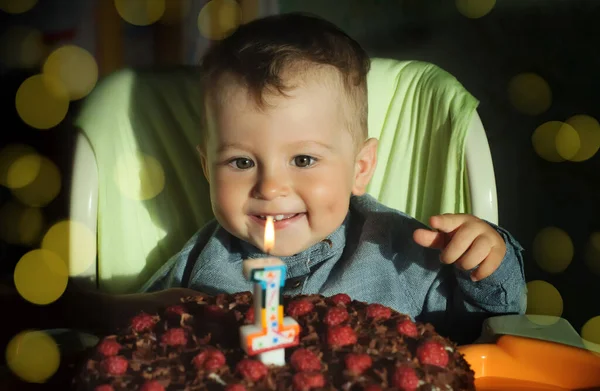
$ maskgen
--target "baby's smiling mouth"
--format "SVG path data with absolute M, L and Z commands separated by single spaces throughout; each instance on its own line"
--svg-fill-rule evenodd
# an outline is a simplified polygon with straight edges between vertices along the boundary
M 267 216 L 272 216 L 274 221 L 280 221 L 289 219 L 295 217 L 301 213 L 294 213 L 290 214 L 279 214 L 259 215 L 254 215 L 260 219 L 265 221 Z

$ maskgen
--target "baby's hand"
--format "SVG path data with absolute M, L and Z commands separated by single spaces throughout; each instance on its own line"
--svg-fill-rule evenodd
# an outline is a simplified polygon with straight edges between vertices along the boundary
M 476 281 L 481 280 L 492 274 L 499 266 L 503 259 L 506 252 L 506 245 L 500 234 L 491 226 L 484 221 L 474 216 L 466 214 L 445 214 L 430 217 L 430 226 L 435 230 L 421 229 L 415 230 L 413 237 L 416 242 L 423 247 L 441 249 L 440 260 L 446 264 L 452 264 L 464 270 L 470 270 L 479 267 L 471 272 L 471 280 Z

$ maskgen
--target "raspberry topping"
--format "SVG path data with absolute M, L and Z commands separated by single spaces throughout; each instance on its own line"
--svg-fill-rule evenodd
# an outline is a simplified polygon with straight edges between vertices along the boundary
M 337 305 L 344 305 L 344 306 L 350 303 L 351 302 L 351 298 L 347 294 L 339 293 L 341 294 L 337 294 L 331 297 L 331 300 Z
M 123 374 L 127 371 L 128 367 L 128 361 L 122 356 L 111 356 L 106 358 L 101 362 L 101 366 L 108 375 L 114 376 L 118 376 Z
M 161 340 L 162 344 L 173 346 L 185 346 L 187 343 L 187 337 L 184 328 L 172 328 L 167 330 L 162 336 Z
M 359 375 L 372 366 L 372 361 L 371 357 L 367 354 L 361 354 L 351 353 L 345 356 L 345 364 L 348 371 L 355 375 Z
M 409 337 L 416 338 L 418 335 L 418 330 L 416 324 L 411 321 L 412 320 L 407 319 L 407 320 L 402 321 L 397 324 L 397 331 L 401 334 L 405 335 Z
M 309 390 L 315 388 L 320 388 L 324 387 L 325 383 L 325 379 L 322 373 L 316 372 L 299 372 L 293 376 L 293 380 L 294 389 L 298 391 L 304 391 Z
M 434 341 L 426 341 L 420 345 L 417 349 L 417 356 L 420 362 L 424 364 L 434 365 L 442 368 L 447 366 L 449 359 L 448 354 L 444 347 L 441 343 Z
M 255 319 L 255 315 L 254 308 L 252 305 L 247 311 L 245 315 L 245 319 L 247 323 L 254 323 Z
M 295 351 L 291 356 L 290 361 L 292 366 L 298 371 L 319 371 L 321 368 L 321 363 L 319 357 L 314 353 L 308 349 L 300 348 Z
M 142 391 L 165 391 L 165 389 L 161 383 L 160 383 L 156 380 L 151 380 L 146 382 L 141 386 L 139 390 Z
M 257 381 L 268 374 L 268 369 L 262 362 L 251 359 L 243 359 L 238 363 L 237 367 L 237 371 L 245 378 L 252 381 Z
M 132 329 L 136 332 L 143 332 L 152 329 L 158 320 L 156 316 L 153 316 L 145 313 L 141 313 L 133 318 L 131 322 Z
M 364 391 L 382 391 L 382 388 L 378 385 L 373 384 L 366 386 L 364 389 Z
M 237 383 L 239 384 L 232 384 L 228 385 L 225 387 L 225 391 L 246 391 L 246 389 L 244 386 L 244 385 Z
M 173 305 L 169 307 L 164 311 L 169 315 L 181 315 L 185 313 L 186 312 L 185 308 L 181 305 Z
M 213 348 L 209 348 L 196 355 L 193 360 L 194 366 L 198 369 L 204 369 L 210 371 L 214 371 L 226 364 L 226 359 L 223 353 L 218 350 Z
M 314 307 L 313 303 L 307 300 L 297 300 L 289 303 L 287 307 L 287 314 L 293 317 L 298 317 L 306 314 L 312 311 Z
M 357 336 L 353 329 L 350 326 L 344 325 L 330 327 L 327 334 L 327 341 L 330 346 L 335 347 L 339 347 L 348 345 L 353 344 L 357 342 Z
M 217 319 L 222 317 L 226 314 L 224 309 L 217 305 L 207 305 L 205 308 L 205 315 L 210 318 L 217 318 Z
M 105 338 L 99 343 L 97 347 L 97 351 L 104 356 L 108 357 L 109 356 L 113 356 L 117 355 L 122 347 L 114 338 Z
M 95 387 L 94 391 L 115 391 L 112 385 L 108 384 L 102 384 L 104 385 L 100 385 L 96 387 Z
M 392 384 L 399 389 L 405 391 L 413 391 L 417 389 L 419 385 L 419 379 L 414 369 L 410 367 L 406 366 L 398 366 L 393 375 Z
M 323 320 L 327 325 L 331 326 L 335 326 L 342 323 L 347 320 L 349 316 L 347 310 L 343 307 L 331 307 L 327 312 Z
M 391 309 L 380 304 L 375 303 L 373 304 L 368 305 L 367 310 L 367 317 L 377 319 L 386 319 L 390 318 L 391 314 Z

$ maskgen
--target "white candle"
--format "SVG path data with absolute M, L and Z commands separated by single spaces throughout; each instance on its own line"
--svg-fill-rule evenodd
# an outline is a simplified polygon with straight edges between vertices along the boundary
M 259 259 L 243 260 L 243 272 L 245 277 L 254 283 L 254 294 L 253 298 L 255 321 L 253 325 L 245 325 L 240 328 L 241 347 L 250 355 L 256 355 L 265 365 L 285 365 L 285 348 L 299 344 L 300 327 L 292 317 L 283 317 L 282 290 L 285 282 L 286 266 L 279 258 L 270 257 Z M 268 253 L 274 244 L 274 233 L 272 217 L 268 217 L 265 232 L 265 248 Z

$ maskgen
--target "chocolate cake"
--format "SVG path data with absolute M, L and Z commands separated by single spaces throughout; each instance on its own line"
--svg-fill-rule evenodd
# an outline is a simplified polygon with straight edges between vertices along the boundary
M 248 357 L 240 347 L 239 329 L 241 325 L 255 323 L 251 294 L 247 292 L 232 295 L 185 297 L 181 303 L 169 307 L 160 316 L 142 313 L 132 319 L 128 328 L 117 335 L 106 337 L 98 344 L 75 383 L 77 390 L 113 391 L 130 390 L 154 391 L 195 390 L 370 390 L 435 390 L 444 391 L 474 390 L 474 373 L 452 342 L 438 335 L 430 324 L 414 324 L 407 316 L 380 305 L 353 301 L 343 293 L 328 298 L 318 295 L 284 297 L 285 314 L 297 320 L 301 328 L 298 345 L 285 350 L 286 365 L 267 367 L 255 357 Z

